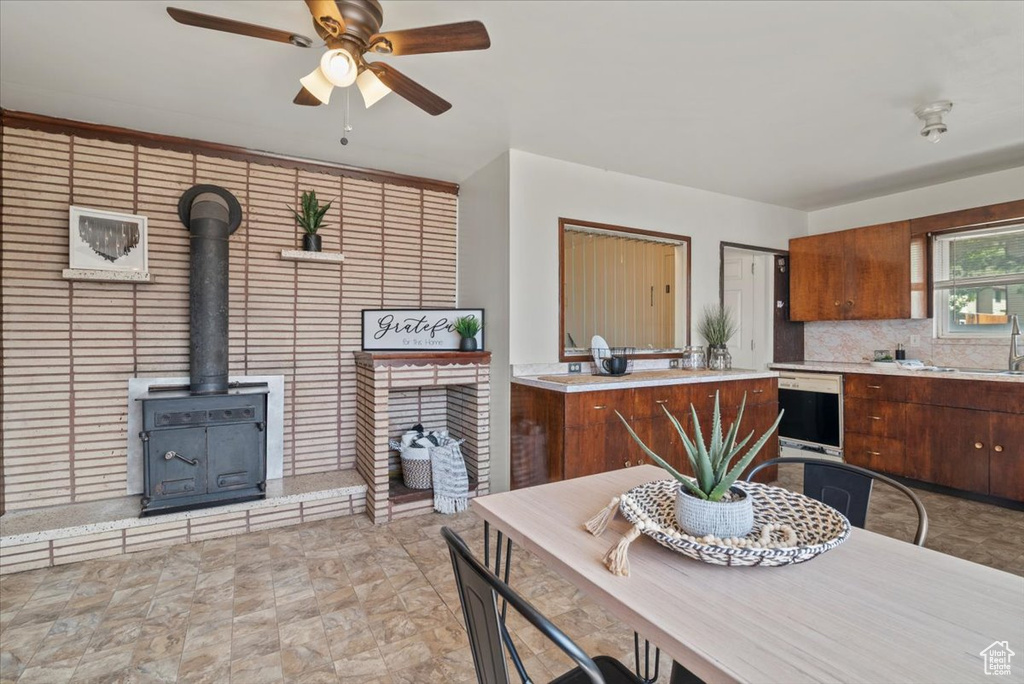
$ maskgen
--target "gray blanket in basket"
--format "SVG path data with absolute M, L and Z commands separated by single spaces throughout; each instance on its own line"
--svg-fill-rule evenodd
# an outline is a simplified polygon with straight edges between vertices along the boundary
M 466 510 L 468 503 L 468 477 L 460 446 L 462 441 L 445 437 L 440 445 L 431 447 L 430 451 L 435 510 L 446 515 Z

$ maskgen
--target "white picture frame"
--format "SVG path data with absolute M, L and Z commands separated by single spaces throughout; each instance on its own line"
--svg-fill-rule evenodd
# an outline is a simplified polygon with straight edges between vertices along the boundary
M 73 270 L 100 271 L 143 274 L 148 273 L 148 220 L 146 216 L 114 212 L 72 205 L 69 210 L 69 268 Z

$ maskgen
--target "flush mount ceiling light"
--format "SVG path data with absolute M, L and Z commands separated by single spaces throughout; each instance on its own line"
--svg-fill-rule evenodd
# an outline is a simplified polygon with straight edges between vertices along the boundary
M 305 0 L 316 32 L 329 49 L 321 58 L 318 68 L 300 80 L 302 88 L 293 100 L 294 104 L 309 106 L 327 104 L 334 88 L 357 85 L 368 108 L 392 91 L 434 117 L 450 109 L 451 104 L 385 62 L 368 62 L 364 58 L 368 53 L 398 57 L 411 55 L 488 49 L 490 38 L 484 25 L 477 20 L 403 30 L 380 32 L 384 19 L 384 12 L 379 0 Z M 177 8 L 169 7 L 166 12 L 176 21 L 182 24 L 289 44 L 302 48 L 310 48 L 314 41 L 299 34 Z
M 948 129 L 946 125 L 943 121 L 943 116 L 947 114 L 951 111 L 953 104 L 949 101 L 939 101 L 917 107 L 914 111 L 915 115 L 924 122 L 925 126 L 921 129 L 920 134 L 932 143 L 937 143 L 941 138 L 942 134 L 946 133 Z

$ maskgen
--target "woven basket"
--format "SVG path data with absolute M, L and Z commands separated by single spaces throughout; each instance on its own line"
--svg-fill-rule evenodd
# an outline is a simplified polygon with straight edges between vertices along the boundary
M 664 546 L 691 558 L 710 564 L 737 566 L 780 566 L 804 562 L 839 545 L 849 537 L 851 526 L 845 516 L 827 505 L 798 493 L 778 487 L 745 481 L 741 486 L 753 500 L 754 526 L 749 538 L 756 538 L 767 523 L 789 525 L 797 535 L 797 545 L 785 548 L 745 548 L 718 545 L 685 539 L 674 518 L 679 484 L 673 480 L 662 480 L 638 486 L 623 495 L 619 501 L 619 510 L 640 532 Z
M 411 489 L 432 489 L 432 483 L 430 449 L 421 447 L 402 447 L 400 453 L 403 479 L 405 486 Z

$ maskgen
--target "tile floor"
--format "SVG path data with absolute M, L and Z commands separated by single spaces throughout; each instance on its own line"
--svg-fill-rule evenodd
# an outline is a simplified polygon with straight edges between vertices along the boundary
M 392 683 L 473 682 L 473 669 L 446 550 L 438 535 L 442 523 L 454 527 L 478 550 L 482 548 L 482 525 L 472 513 L 444 518 L 433 514 L 374 528 L 364 517 L 344 518 L 6 576 L 0 582 L 0 682 L 78 682 L 327 682 Z M 929 547 L 1024 575 L 1024 513 L 924 492 L 920 493 L 932 519 Z M 589 652 L 632 658 L 632 632 L 520 549 L 514 556 L 513 585 Z M 519 618 L 509 620 L 532 677 L 543 682 L 568 668 L 568 661 Z M 913 510 L 907 502 L 879 488 L 873 499 L 869 529 L 904 538 L 913 536 Z M 790 466 L 781 475 L 782 483 L 793 487 L 800 479 Z

